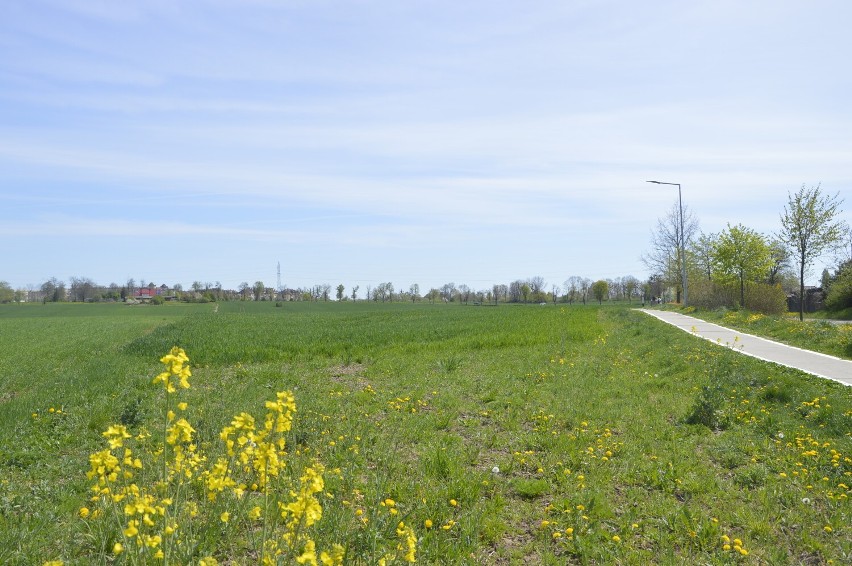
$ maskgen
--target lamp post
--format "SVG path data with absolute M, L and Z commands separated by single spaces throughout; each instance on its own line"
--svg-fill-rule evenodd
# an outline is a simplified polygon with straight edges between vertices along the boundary
M 675 183 L 656 181 L 648 181 L 646 182 L 662 185 L 678 186 L 680 220 L 680 238 L 679 238 L 681 262 L 681 270 L 683 293 L 683 306 L 686 307 L 688 303 L 687 278 L 686 267 L 685 244 L 684 221 L 682 201 L 681 190 L 681 186 L 679 183 Z

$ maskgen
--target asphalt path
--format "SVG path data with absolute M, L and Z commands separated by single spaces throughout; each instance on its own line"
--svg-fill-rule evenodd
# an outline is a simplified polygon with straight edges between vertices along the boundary
M 636 309 L 692 334 L 762 360 L 797 369 L 810 374 L 835 381 L 852 387 L 852 361 L 842 359 L 832 356 L 795 347 L 730 329 L 689 316 L 669 311 Z

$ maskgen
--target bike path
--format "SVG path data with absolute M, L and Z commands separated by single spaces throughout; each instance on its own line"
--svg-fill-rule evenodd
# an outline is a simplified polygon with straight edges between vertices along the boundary
M 643 309 L 637 309 L 662 321 L 715 343 L 732 348 L 744 354 L 784 366 L 794 368 L 813 375 L 839 382 L 852 387 L 852 361 L 842 359 L 832 356 L 795 347 L 727 328 L 696 318 L 674 312 Z

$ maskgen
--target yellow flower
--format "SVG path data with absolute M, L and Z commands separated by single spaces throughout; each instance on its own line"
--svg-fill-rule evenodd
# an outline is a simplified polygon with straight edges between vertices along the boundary
M 255 506 L 248 514 L 249 519 L 254 520 L 256 520 L 260 518 L 262 510 L 259 506 Z
M 124 535 L 129 538 L 135 537 L 139 534 L 138 527 L 139 523 L 138 520 L 130 520 L 127 527 L 124 531 Z
M 621 541 L 620 537 L 618 535 L 614 535 L 611 540 L 617 543 Z
M 228 522 L 230 517 L 230 513 L 226 511 L 221 514 L 220 519 L 223 523 L 227 523 Z
M 218 561 L 214 558 L 210 556 L 202 558 L 201 558 L 199 562 L 199 566 L 216 566 L 218 565 Z
M 322 552 L 320 556 L 320 560 L 324 566 L 337 566 L 342 565 L 345 552 L 345 550 L 343 546 L 339 544 L 334 544 L 331 553 Z
M 123 545 L 119 542 L 116 542 L 114 545 L 112 550 L 113 554 L 118 555 L 122 553 L 124 549 Z
M 427 529 L 431 529 L 433 525 L 433 523 L 431 519 L 426 519 L 424 522 L 424 527 Z
M 457 501 L 454 499 L 450 499 L 449 504 L 454 507 L 457 506 Z
M 308 539 L 306 543 L 303 551 L 301 555 L 296 558 L 296 562 L 300 564 L 309 564 L 312 566 L 317 566 L 317 559 L 315 545 L 314 540 Z
M 81 508 L 80 508 L 78 513 L 80 517 L 84 519 L 90 516 L 90 511 L 87 507 L 83 507 Z
M 831 533 L 833 530 L 831 526 L 830 525 L 826 525 L 823 529 L 826 533 Z
M 112 425 L 101 435 L 107 438 L 110 448 L 111 449 L 115 449 L 123 446 L 124 439 L 132 437 L 127 431 L 125 426 L 121 425 Z

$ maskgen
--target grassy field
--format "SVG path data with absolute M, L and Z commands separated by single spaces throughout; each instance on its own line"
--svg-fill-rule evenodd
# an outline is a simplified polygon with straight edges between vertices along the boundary
M 208 555 L 223 563 L 259 563 L 266 534 L 309 536 L 319 552 L 340 543 L 347 563 L 425 563 L 802 564 L 852 564 L 852 390 L 764 363 L 703 341 L 627 308 L 429 305 L 224 303 L 217 305 L 50 305 L 0 306 L 0 564 L 36 564 L 59 559 L 68 564 L 153 562 L 153 551 L 171 547 L 170 563 L 196 563 Z M 263 423 L 264 402 L 289 389 L 297 408 L 287 439 L 286 465 L 277 481 L 285 502 L 307 472 L 323 466 L 322 518 L 295 535 L 282 508 L 271 505 L 256 485 L 209 503 L 203 488 L 187 480 L 181 501 L 199 500 L 198 526 L 180 524 L 157 543 L 136 549 L 124 514 L 81 517 L 93 510 L 89 455 L 107 448 L 102 432 L 119 422 L 134 436 L 163 429 L 163 387 L 151 383 L 163 366 L 157 361 L 174 345 L 184 348 L 192 366 L 191 387 L 173 394 L 188 405 L 181 413 L 195 428 L 193 444 L 213 462 L 224 452 L 219 432 L 244 411 Z

